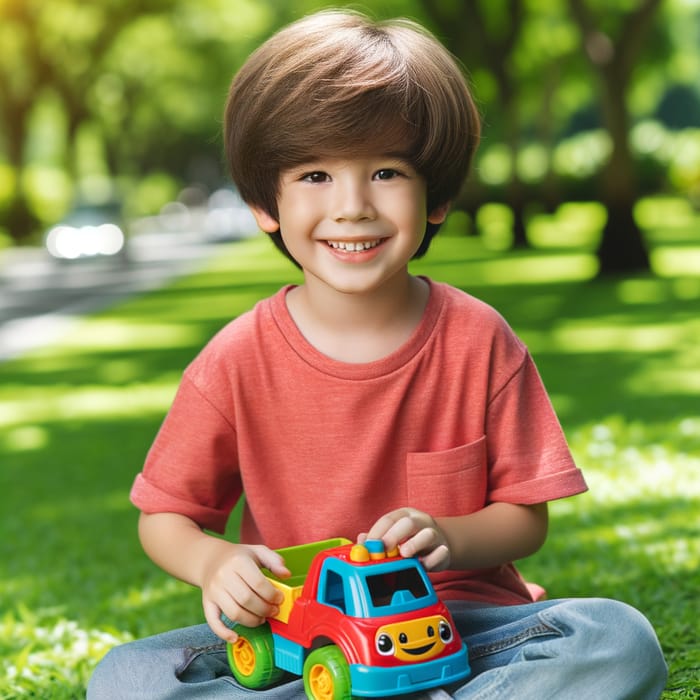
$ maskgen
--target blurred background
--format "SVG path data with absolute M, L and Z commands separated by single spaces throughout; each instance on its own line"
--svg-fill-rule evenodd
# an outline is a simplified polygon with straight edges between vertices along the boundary
M 385 0 L 356 3 L 292 0 L 0 0 L 0 698 L 80 698 L 96 661 L 114 644 L 203 620 L 198 592 L 168 577 L 145 557 L 136 538 L 136 513 L 127 495 L 188 362 L 222 325 L 300 275 L 259 233 L 227 176 L 222 157 L 221 122 L 228 85 L 238 66 L 273 30 L 317 8 L 348 5 L 382 17 L 409 16 L 428 26 L 464 64 L 483 114 L 484 135 L 471 179 L 425 258 L 413 270 L 463 288 L 501 311 L 534 354 L 590 493 L 551 505 L 551 534 L 543 550 L 519 565 L 528 578 L 544 584 L 552 597 L 598 595 L 623 599 L 644 611 L 657 629 L 672 670 L 664 700 L 700 699 L 700 649 L 697 643 L 700 576 L 700 0 Z M 237 517 L 232 517 L 226 537 L 237 538 Z
M 196 205 L 219 211 L 201 221 L 202 232 L 216 238 L 234 235 L 241 227 L 220 211 L 229 208 L 224 191 L 211 203 L 210 196 L 228 186 L 221 156 L 220 119 L 229 79 L 248 53 L 277 27 L 309 11 L 332 4 L 311 0 L 202 0 L 195 3 L 175 0 L 0 0 L 0 247 L 40 244 L 55 225 L 115 223 L 128 236 L 136 220 L 169 212 L 171 228 L 184 207 Z M 482 205 L 498 203 L 503 247 L 528 245 L 527 222 L 538 213 L 555 211 L 565 201 L 598 201 L 599 234 L 598 257 L 602 273 L 650 269 L 649 253 L 641 233 L 656 213 L 642 204 L 645 197 L 663 194 L 666 215 L 681 218 L 700 206 L 700 13 L 698 0 L 541 0 L 472 0 L 385 0 L 366 5 L 377 16 L 408 15 L 430 27 L 465 65 L 484 114 L 485 136 L 471 185 L 456 206 L 470 215 L 464 219 L 465 234 L 474 231 Z M 107 229 L 93 246 L 62 229 L 47 242 L 53 256 L 75 257 L 122 250 L 119 235 Z M 698 231 L 692 230 L 683 243 L 694 248 Z M 700 266 L 697 249 L 692 261 Z

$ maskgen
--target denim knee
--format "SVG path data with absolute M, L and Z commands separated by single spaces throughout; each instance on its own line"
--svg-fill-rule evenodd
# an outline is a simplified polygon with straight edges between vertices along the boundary
M 185 697 L 208 697 L 208 685 L 198 696 L 191 692 L 197 684 L 229 675 L 224 642 L 215 635 L 205 623 L 163 633 L 124 644 L 111 650 L 97 666 L 88 685 L 88 700 L 117 699 L 121 700 L 165 697 L 174 698 L 181 691 Z
M 616 668 L 627 677 L 640 694 L 635 697 L 658 697 L 666 684 L 668 670 L 659 641 L 651 624 L 643 614 L 628 604 L 615 600 L 594 598 L 565 601 L 562 606 L 556 606 L 542 611 L 541 616 L 546 620 L 551 616 L 552 625 L 561 627 L 564 634 L 583 631 L 586 639 L 586 650 L 591 662 L 609 668 Z
M 98 664 L 93 672 L 88 684 L 86 700 L 101 700 L 115 697 L 115 689 L 121 687 L 124 674 L 122 661 L 121 661 L 123 646 L 119 646 L 114 648 L 107 653 Z

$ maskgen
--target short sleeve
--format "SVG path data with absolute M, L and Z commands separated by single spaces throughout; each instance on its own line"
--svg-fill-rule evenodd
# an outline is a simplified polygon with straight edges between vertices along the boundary
M 492 398 L 488 404 L 486 422 L 487 448 L 489 467 L 488 500 L 524 504 L 533 504 L 571 496 L 587 490 L 584 478 L 574 462 L 561 427 L 536 367 L 529 353 L 525 352 L 521 363 L 514 373 Z
M 235 429 L 216 407 L 199 391 L 186 374 L 179 388 L 173 403 L 148 454 L 143 470 L 137 475 L 130 494 L 131 502 L 145 513 L 170 512 L 182 514 L 197 522 L 201 527 L 222 533 L 231 511 L 243 492 L 238 470 Z

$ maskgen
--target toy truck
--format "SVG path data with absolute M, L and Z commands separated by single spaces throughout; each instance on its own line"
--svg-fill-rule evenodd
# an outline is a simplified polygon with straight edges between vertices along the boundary
M 228 659 L 234 677 L 246 688 L 263 689 L 279 681 L 286 671 L 303 677 L 306 696 L 313 700 L 344 700 L 353 697 L 381 697 L 417 691 L 447 684 L 467 677 L 470 673 L 466 647 L 456 631 L 449 611 L 438 598 L 424 569 L 416 558 L 403 558 L 397 550 L 386 552 L 382 540 L 369 540 L 361 546 L 339 538 L 278 550 L 293 576 L 281 581 L 265 570 L 270 580 L 284 593 L 284 599 L 278 614 L 259 627 L 252 628 L 236 625 L 238 640 L 228 646 Z

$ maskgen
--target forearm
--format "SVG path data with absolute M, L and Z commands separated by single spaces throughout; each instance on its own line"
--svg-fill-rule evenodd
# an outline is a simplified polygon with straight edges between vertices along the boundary
M 222 615 L 247 626 L 259 625 L 268 617 L 277 613 L 282 594 L 263 573 L 262 568 L 267 568 L 280 578 L 291 575 L 280 555 L 264 546 L 231 543 L 207 534 L 192 520 L 184 516 L 170 513 L 142 514 L 139 523 L 139 534 L 144 549 L 154 562 L 170 574 L 201 589 L 204 614 L 212 630 L 224 640 L 234 642 L 237 634 L 222 622 Z
M 193 521 L 185 516 L 173 513 L 160 513 L 148 514 L 142 513 L 139 520 L 139 535 L 141 543 L 146 553 L 156 564 L 176 578 L 202 588 L 204 573 L 209 562 L 216 558 L 221 558 L 237 546 L 207 534 Z
M 507 503 L 494 503 L 473 514 L 455 517 L 435 518 L 435 522 L 443 533 L 446 540 L 450 555 L 449 569 L 474 569 L 487 568 L 524 558 L 537 551 L 545 541 L 548 523 L 547 503 L 526 506 Z

